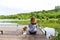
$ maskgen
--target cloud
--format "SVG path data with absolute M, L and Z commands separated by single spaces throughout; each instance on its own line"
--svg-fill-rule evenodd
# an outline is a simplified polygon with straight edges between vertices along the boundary
M 0 12 L 1 10 L 0 14 L 6 14 L 7 15 L 8 14 L 17 13 L 21 12 L 19 13 L 24 12 L 34 11 L 41 10 L 47 10 L 54 9 L 55 6 L 60 5 L 60 0 L 0 0 Z

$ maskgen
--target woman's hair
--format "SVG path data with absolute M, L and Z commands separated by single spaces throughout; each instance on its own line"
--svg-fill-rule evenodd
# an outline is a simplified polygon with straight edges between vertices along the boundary
M 35 18 L 33 15 L 31 18 L 31 21 L 36 19 Z
M 34 16 L 32 16 L 30 21 L 32 22 L 30 23 L 36 23 L 36 20 Z

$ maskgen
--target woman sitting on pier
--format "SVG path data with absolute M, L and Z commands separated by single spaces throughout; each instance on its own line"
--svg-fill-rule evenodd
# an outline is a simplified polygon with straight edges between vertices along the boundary
M 28 34 L 36 34 L 37 33 L 37 29 L 38 27 L 37 22 L 34 16 L 32 16 L 30 22 L 30 24 L 28 26 Z
M 23 31 L 23 34 L 36 34 L 37 33 L 37 29 L 38 27 L 37 22 L 34 16 L 32 16 L 30 22 L 30 23 L 27 28 L 26 25 L 23 29 L 24 33 Z

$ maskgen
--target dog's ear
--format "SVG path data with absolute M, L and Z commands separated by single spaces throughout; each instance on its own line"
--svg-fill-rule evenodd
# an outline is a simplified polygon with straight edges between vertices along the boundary
M 23 31 L 24 31 L 28 28 L 26 27 L 27 26 L 23 27 Z

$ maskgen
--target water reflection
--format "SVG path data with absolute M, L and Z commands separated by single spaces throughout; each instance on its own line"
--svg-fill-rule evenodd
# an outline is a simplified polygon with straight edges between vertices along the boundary
M 44 31 L 46 31 L 46 37 L 49 38 L 51 36 L 58 36 L 58 32 L 53 28 L 46 27 L 41 30 L 45 33 Z
M 0 27 L 23 27 L 25 25 L 14 23 L 0 23 Z

